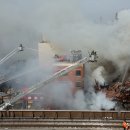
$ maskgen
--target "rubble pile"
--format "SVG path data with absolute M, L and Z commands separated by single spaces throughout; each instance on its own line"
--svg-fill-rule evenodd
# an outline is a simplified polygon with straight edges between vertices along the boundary
M 106 93 L 106 97 L 107 97 L 113 101 L 115 101 L 121 104 L 123 108 L 127 110 L 130 109 L 130 81 L 125 81 L 124 83 L 118 82 L 116 82 L 116 83 L 106 87 L 105 85 L 104 87 L 96 85 L 95 90 L 96 92 L 101 91 L 104 93 Z

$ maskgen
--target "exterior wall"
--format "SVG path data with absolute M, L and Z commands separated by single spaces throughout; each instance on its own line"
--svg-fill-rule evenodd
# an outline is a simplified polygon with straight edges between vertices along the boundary
M 67 74 L 63 76 L 58 79 L 60 81 L 71 81 L 73 86 L 72 92 L 74 95 L 76 91 L 80 89 L 83 89 L 84 87 L 84 70 L 85 72 L 84 68 L 85 69 L 84 65 L 82 65 L 80 66 L 75 69 L 71 71 Z M 65 66 L 61 65 L 63 66 L 57 65 L 59 66 L 56 66 L 55 70 L 56 72 L 61 70 L 62 69 L 66 68 L 68 66 Z
M 77 91 L 84 88 L 84 67 L 85 69 L 84 65 L 82 65 L 80 66 L 75 69 L 71 71 L 67 74 L 59 78 L 58 77 L 58 81 L 63 82 L 61 81 L 65 82 L 63 81 L 69 81 L 71 82 L 73 86 L 70 88 L 73 89 L 69 91 L 72 91 L 73 96 L 75 95 L 76 91 Z M 25 102 L 24 108 L 26 105 L 26 109 L 30 109 L 35 108 L 33 109 L 37 108 L 36 104 L 35 103 L 36 101 L 38 105 L 39 103 L 37 102 L 43 102 L 44 97 L 45 96 L 39 93 L 40 94 L 35 93 L 37 94 L 30 94 L 24 97 L 23 99 Z M 60 64 L 56 66 L 55 67 L 55 71 L 54 73 L 61 70 L 62 69 L 69 66 L 71 64 L 65 65 L 67 64 L 63 65 L 64 64 L 60 65 Z M 49 105 L 44 108 L 45 109 L 59 109 L 57 108 L 53 108 L 55 107 L 48 104 Z M 76 71 L 80 71 L 80 75 L 76 75 Z M 81 83 L 79 84 L 81 85 L 77 86 L 77 82 Z M 37 100 L 36 98 L 37 96 Z M 42 109 L 42 106 L 41 107 Z
M 41 67 L 46 67 L 47 65 L 47 68 L 50 63 L 52 64 L 54 55 L 53 51 L 50 44 L 46 42 L 42 41 L 44 42 L 42 42 L 38 44 L 38 48 L 39 52 L 38 50 L 39 59 L 39 63 Z
M 54 69 L 54 73 L 61 70 L 61 69 L 65 69 L 63 68 L 70 66 L 68 65 L 74 64 L 69 62 L 65 63 L 64 62 L 64 61 L 60 63 L 60 62 L 56 64 L 58 65 L 51 66 L 49 65 L 53 65 L 51 64 L 55 62 L 52 62 L 54 55 L 54 54 L 50 45 L 51 44 L 45 43 L 47 42 L 43 42 L 38 44 L 39 52 L 39 60 L 40 66 L 44 68 L 45 67 L 53 67 Z M 85 69 L 84 65 L 82 65 L 80 66 L 75 69 L 71 71 L 67 74 L 59 78 L 58 77 L 58 81 L 69 81 L 71 82 L 73 86 L 71 88 L 73 89 L 71 90 L 73 95 L 75 95 L 76 91 L 80 90 L 78 89 L 83 89 L 84 87 L 84 74 L 85 70 L 83 69 Z M 26 105 L 25 105 L 27 109 L 29 109 L 33 108 L 33 105 L 36 101 L 39 102 L 44 99 L 42 99 L 40 98 L 40 94 L 38 98 L 39 99 L 35 99 L 35 97 L 37 94 L 35 95 L 29 94 L 22 99 L 24 100 Z M 47 106 L 49 107 L 44 109 L 49 109 L 50 107 L 50 109 L 54 106 Z M 43 97 L 44 98 L 44 95 L 42 95 Z M 30 97 L 32 98 L 29 98 Z

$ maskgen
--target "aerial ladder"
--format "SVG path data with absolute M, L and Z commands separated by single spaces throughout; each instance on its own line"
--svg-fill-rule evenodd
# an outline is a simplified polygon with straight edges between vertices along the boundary
M 0 65 L 1 65 L 11 58 L 13 56 L 19 52 L 21 52 L 25 50 L 26 49 L 28 49 L 34 51 L 38 51 L 38 50 L 26 47 L 24 47 L 21 43 L 19 46 L 9 53 L 3 58 L 0 60 Z M 6 79 L 6 76 L 2 75 L 0 75 L 0 85 L 4 83 L 12 80 L 22 76 L 26 74 L 26 73 L 30 73 L 31 72 L 35 70 L 32 70 L 32 71 L 24 72 L 20 74 L 14 76 Z
M 4 103 L 1 105 L 0 106 L 0 110 L 6 109 L 6 108 L 14 103 L 18 100 L 30 93 L 37 89 L 38 89 L 50 83 L 60 77 L 66 74 L 76 68 L 83 64 L 85 64 L 87 62 L 93 62 L 97 61 L 97 55 L 95 51 L 93 51 L 89 56 L 89 58 L 86 57 L 82 59 L 67 67 L 55 73 L 47 79 L 43 81 L 41 81 L 34 85 L 30 87 L 27 91 L 19 93 L 19 94 L 8 101 Z
M 0 60 L 0 66 L 2 64 L 14 55 L 18 52 L 23 51 L 23 47 L 21 43 L 19 46 L 19 47 L 16 48 L 8 54 L 3 58 Z
M 28 49 L 34 51 L 38 51 L 35 49 L 30 48 L 26 47 L 22 47 L 24 46 L 21 44 L 19 46 L 9 53 L 3 58 L 0 60 L 0 65 L 7 61 L 9 59 L 13 56 L 18 52 L 24 51 L 24 49 Z

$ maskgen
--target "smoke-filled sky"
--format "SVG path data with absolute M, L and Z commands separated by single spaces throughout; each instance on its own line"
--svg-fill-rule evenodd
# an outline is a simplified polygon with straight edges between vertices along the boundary
M 129 9 L 130 7 L 130 1 L 128 0 L 84 0 L 82 3 L 83 10 L 87 16 L 90 16 L 88 17 L 96 21 L 100 18 L 98 17 L 102 17 L 102 19 L 107 20 L 113 19 L 115 17 L 115 13 L 125 9 Z
M 28 46 L 33 48 L 37 48 L 38 41 L 41 41 L 42 37 L 52 42 L 56 46 L 62 46 L 59 48 L 63 48 L 68 51 L 73 48 L 84 49 L 87 51 L 90 49 L 98 50 L 100 54 L 104 55 L 109 58 L 118 56 L 119 53 L 124 55 L 127 51 L 129 55 L 129 32 L 130 10 L 126 10 L 130 8 L 130 1 L 128 0 L 68 0 L 10 0 L 0 0 L 0 57 L 2 57 L 13 49 L 21 43 L 25 46 Z M 114 23 L 114 18 L 117 11 L 118 13 L 119 21 Z M 105 54 L 107 48 L 108 50 L 107 55 Z M 123 49 L 124 43 L 125 45 Z
M 102 55 L 106 58 L 110 59 L 111 57 L 115 57 L 114 60 L 120 58 L 125 57 L 129 55 L 129 47 L 130 49 L 129 43 L 130 11 L 126 9 L 130 9 L 130 1 L 128 0 L 84 0 L 10 0 L 0 0 L 0 57 L 2 57 L 9 52 L 21 43 L 25 46 L 28 46 L 33 48 L 37 48 L 38 41 L 41 41 L 42 37 L 47 40 L 51 41 L 54 46 L 59 46 L 65 50 L 69 51 L 71 49 L 83 49 L 87 52 L 89 50 L 94 49 L 98 51 Z M 118 15 L 119 20 L 117 21 L 114 19 L 116 12 L 119 12 Z M 107 53 L 105 52 L 107 48 Z
M 112 60 L 120 69 L 129 61 L 130 51 L 130 9 L 130 0 L 0 0 L 0 58 L 9 53 L 12 49 L 16 48 L 21 42 L 25 47 L 37 48 L 37 43 L 43 39 L 51 41 L 53 46 L 61 48 L 65 51 L 69 51 L 71 49 L 83 49 L 86 55 L 88 50 L 94 49 L 98 51 L 98 54 L 103 56 L 103 58 L 100 57 L 99 61 L 102 62 L 102 59 Z M 115 15 L 118 11 L 118 21 L 115 20 Z M 107 67 L 111 65 L 109 65 L 109 63 Z
M 64 43 L 70 42 L 74 42 L 77 40 L 71 40 L 74 39 L 77 34 L 79 38 L 78 42 L 81 38 L 82 39 L 86 42 L 84 39 L 85 32 L 83 31 L 90 31 L 88 30 L 83 30 L 83 26 L 86 27 L 86 25 L 89 21 L 93 21 L 98 23 L 101 19 L 103 23 L 104 22 L 111 21 L 114 19 L 115 13 L 123 9 L 127 9 L 130 8 L 130 1 L 128 0 L 10 0 L 0 0 L 0 48 L 1 54 L 4 53 L 4 54 L 10 50 L 7 49 L 11 48 L 10 49 L 14 48 L 17 44 L 22 43 L 29 46 L 33 45 L 33 47 L 37 47 L 37 41 L 40 41 L 42 36 L 40 35 L 44 35 L 45 38 L 50 40 L 54 42 L 58 42 L 60 43 L 64 41 Z M 74 35 L 75 30 L 79 30 L 79 33 L 75 34 Z M 87 37 L 91 37 L 91 35 Z M 69 32 L 68 34 L 66 33 Z M 57 37 L 59 36 L 60 38 Z

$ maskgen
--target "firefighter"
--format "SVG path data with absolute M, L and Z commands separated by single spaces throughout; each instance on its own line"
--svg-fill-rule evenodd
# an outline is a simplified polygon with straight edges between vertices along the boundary
M 122 125 L 124 129 L 124 130 L 128 130 L 128 124 L 125 119 L 122 124 Z

